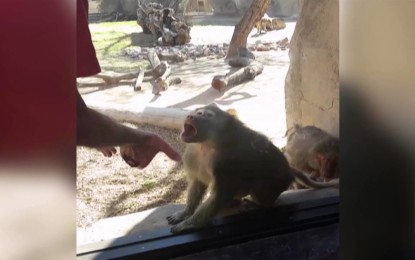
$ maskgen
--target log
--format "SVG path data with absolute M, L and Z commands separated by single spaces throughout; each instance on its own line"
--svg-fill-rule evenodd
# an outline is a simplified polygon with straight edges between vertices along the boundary
M 168 78 L 164 80 L 160 78 L 157 78 L 155 81 L 156 84 L 159 91 L 166 91 L 170 85 L 179 84 L 181 83 L 181 79 L 178 77 L 168 77 Z
M 105 72 L 102 72 L 98 74 L 93 76 L 93 77 L 103 79 L 106 85 L 113 85 L 117 84 L 122 80 L 126 80 L 130 79 L 135 78 L 138 76 L 138 73 L 120 73 L 109 71 Z
M 156 53 L 157 52 L 151 51 L 149 53 L 148 51 L 147 57 L 153 69 L 157 67 L 161 62 Z
M 163 61 L 154 68 L 149 70 L 145 70 L 144 73 L 144 77 L 147 77 L 156 78 L 164 74 L 168 67 L 170 67 L 170 66 L 167 62 Z
M 162 60 L 176 62 L 183 62 L 185 60 L 185 56 L 183 54 L 179 53 L 166 53 L 160 52 L 159 54 L 158 52 L 159 59 Z
M 233 73 L 225 75 L 218 75 L 214 76 L 214 77 L 211 84 L 213 88 L 219 91 L 223 91 L 222 90 L 227 87 L 232 87 L 242 83 L 253 79 L 263 71 L 263 66 L 261 63 L 257 62 L 252 62 L 249 66 L 242 68 L 238 70 Z
M 160 72 L 161 75 L 156 79 L 159 80 L 165 80 L 170 76 L 171 72 L 171 68 L 167 62 L 163 61 L 160 65 L 159 67 L 162 67 L 163 71 L 162 69 Z
M 148 81 L 155 78 L 158 79 L 159 84 L 163 86 L 166 84 L 168 86 L 172 84 L 177 84 L 177 83 L 162 83 L 169 79 L 167 78 L 171 73 L 171 69 L 169 64 L 165 61 L 161 62 L 158 58 L 156 54 L 150 54 L 149 59 L 151 64 L 159 64 L 152 69 L 146 70 L 140 68 L 138 72 L 130 73 L 120 73 L 108 71 L 92 76 L 104 80 L 105 85 L 114 85 L 118 83 L 123 80 L 135 85 L 134 86 L 134 91 L 140 91 L 142 86 L 143 81 Z M 168 88 L 162 87 L 162 91 L 163 90 Z M 178 81 L 175 79 L 173 79 L 174 82 Z
M 140 69 L 138 74 L 136 82 L 135 81 L 134 91 L 140 91 L 142 86 L 141 86 L 143 82 L 145 71 L 146 70 Z
M 106 85 L 118 84 L 121 80 L 126 81 L 134 80 L 134 83 L 141 73 L 144 73 L 143 77 L 157 77 L 163 74 L 164 73 L 159 71 L 164 71 L 163 67 L 157 67 L 153 69 L 145 70 L 141 72 L 141 68 L 139 72 L 129 73 L 120 73 L 109 71 L 103 72 L 96 75 L 90 76 L 93 77 L 103 79 Z M 165 66 L 164 64 L 161 66 Z
M 162 95 L 160 94 L 161 90 L 157 84 L 156 83 L 154 79 L 152 79 L 151 81 L 150 79 L 150 83 L 152 86 L 152 94 L 157 95 Z
M 166 88 L 165 83 L 165 82 L 170 75 L 171 73 L 171 68 L 169 64 L 165 61 L 161 62 L 157 55 L 154 51 L 152 51 L 148 53 L 148 58 L 153 69 L 152 71 L 153 73 L 153 78 L 157 78 L 154 80 L 150 80 L 150 82 L 153 87 L 152 93 L 156 95 L 160 95 L 160 92 L 167 89 L 168 85 Z
M 156 92 L 159 93 L 159 92 L 167 90 L 168 86 L 170 86 L 166 82 L 171 73 L 171 69 L 167 62 L 164 61 L 160 64 L 165 64 L 165 69 L 163 73 L 157 78 L 155 79 L 155 83 L 157 90 Z M 154 92 L 154 87 L 153 90 Z

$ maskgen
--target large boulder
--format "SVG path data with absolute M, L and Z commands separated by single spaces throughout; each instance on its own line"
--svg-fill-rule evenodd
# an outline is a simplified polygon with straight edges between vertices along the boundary
M 290 56 L 290 67 L 286 77 L 285 94 L 286 104 L 286 114 L 287 128 L 292 127 L 296 123 L 303 125 L 314 125 L 323 129 L 338 137 L 339 129 L 339 0 L 314 0 L 312 1 L 304 1 L 290 45 L 289 58 Z

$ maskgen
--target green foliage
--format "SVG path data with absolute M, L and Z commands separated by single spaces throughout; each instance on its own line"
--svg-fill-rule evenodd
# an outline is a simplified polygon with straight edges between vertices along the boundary
M 136 72 L 140 67 L 144 67 L 149 63 L 146 61 L 138 61 L 122 55 L 122 50 L 127 47 L 134 46 L 132 39 L 132 34 L 139 30 L 136 21 L 124 21 L 122 22 L 113 22 L 94 24 L 89 24 L 94 46 L 102 69 L 117 72 Z

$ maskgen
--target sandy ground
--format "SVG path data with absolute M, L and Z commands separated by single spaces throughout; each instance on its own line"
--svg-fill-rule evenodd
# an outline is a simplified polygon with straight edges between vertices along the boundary
M 181 165 L 172 161 L 164 154 L 158 154 L 149 166 L 143 170 L 129 167 L 118 154 L 109 158 L 105 157 L 98 151 L 91 149 L 80 147 L 77 151 L 77 227 L 84 227 L 94 223 L 100 219 L 132 213 L 152 208 L 169 203 L 183 203 L 185 200 L 185 193 L 186 183 Z M 184 149 L 183 143 L 178 140 L 179 135 L 179 131 L 147 125 L 139 125 L 140 129 L 150 131 L 158 134 L 163 137 L 165 141 L 172 145 L 176 150 L 182 153 Z M 126 124 L 131 127 L 137 127 L 136 125 Z
M 194 61 L 188 61 L 172 66 L 173 72 L 181 76 L 183 83 L 172 87 L 155 100 L 150 87 L 143 87 L 143 91 L 138 94 L 131 91 L 131 86 L 119 86 L 107 89 L 97 88 L 97 91 L 87 92 L 83 89 L 83 96 L 88 105 L 102 105 L 106 107 L 129 107 L 133 108 L 137 106 L 172 107 L 184 109 L 192 109 L 197 106 L 215 102 L 224 108 L 236 108 L 241 119 L 252 128 L 265 133 L 277 146 L 282 147 L 284 143 L 283 137 L 285 130 L 284 83 L 289 64 L 288 51 L 255 52 L 256 58 L 264 64 L 264 72 L 253 81 L 245 83 L 221 93 L 210 88 L 210 83 L 213 76 L 217 74 L 224 74 L 230 69 L 222 60 L 212 59 L 202 59 Z M 142 170 L 131 168 L 123 162 L 118 154 L 110 158 L 106 158 L 97 151 L 86 148 L 78 148 L 77 210 L 77 227 L 83 227 L 88 226 L 100 219 L 115 216 L 123 215 L 136 212 L 170 203 L 185 203 L 185 183 L 182 167 L 171 161 L 163 154 L 158 154 L 154 160 L 146 169 Z M 234 26 L 194 26 L 191 31 L 192 43 L 197 44 L 222 43 L 228 43 L 232 37 Z M 295 22 L 287 22 L 287 29 L 269 32 L 257 37 L 255 29 L 248 38 L 248 43 L 254 43 L 258 41 L 277 41 L 286 37 L 290 40 L 295 26 Z M 138 125 L 142 129 L 152 131 L 157 133 L 180 152 L 185 148 L 179 139 L 179 130 L 164 129 L 160 127 L 145 125 Z M 141 31 L 138 26 L 132 33 Z M 90 29 L 94 34 L 94 24 Z

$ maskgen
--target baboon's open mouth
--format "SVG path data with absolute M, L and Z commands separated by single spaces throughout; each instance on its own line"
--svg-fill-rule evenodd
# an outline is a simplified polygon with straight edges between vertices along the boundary
M 185 122 L 182 134 L 180 135 L 184 138 L 190 138 L 196 136 L 197 132 L 197 131 L 196 127 L 192 124 L 187 122 Z

